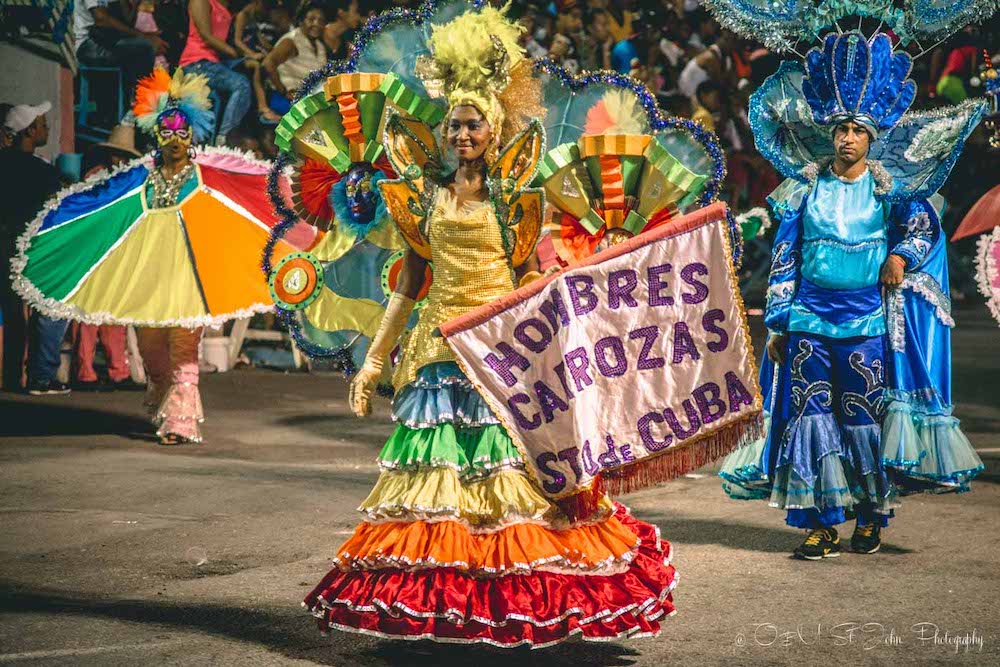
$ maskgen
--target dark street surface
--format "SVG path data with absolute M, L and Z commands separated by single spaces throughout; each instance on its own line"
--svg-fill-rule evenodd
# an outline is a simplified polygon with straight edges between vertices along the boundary
M 538 666 L 859 664 L 874 665 L 1000 665 L 1000 330 L 981 308 L 957 310 L 953 342 L 956 413 L 987 466 L 968 495 L 908 497 L 884 537 L 883 551 L 870 557 L 852 554 L 813 563 L 788 558 L 804 533 L 784 526 L 782 513 L 763 504 L 727 500 L 712 469 L 622 498 L 639 518 L 658 524 L 675 547 L 680 583 L 674 594 L 678 615 L 665 620 L 660 638 L 599 644 L 577 642 L 532 652 L 388 641 L 340 632 L 324 638 L 298 603 L 321 576 L 358 519 L 355 509 L 376 479 L 375 455 L 391 430 L 387 401 L 379 401 L 373 419 L 357 420 L 346 410 L 346 383 L 340 377 L 248 370 L 203 377 L 206 444 L 171 448 L 157 447 L 142 416 L 140 393 L 84 394 L 56 397 L 0 396 L 0 663 L 43 665 L 416 665 Z

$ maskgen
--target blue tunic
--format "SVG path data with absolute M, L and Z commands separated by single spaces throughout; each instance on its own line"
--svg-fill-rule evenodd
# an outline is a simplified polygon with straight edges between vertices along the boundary
M 874 197 L 875 182 L 868 170 L 852 182 L 843 180 L 828 171 L 820 175 L 802 210 L 801 282 L 789 314 L 788 330 L 836 338 L 881 336 L 886 332 L 879 287 L 880 269 L 887 256 L 887 206 Z

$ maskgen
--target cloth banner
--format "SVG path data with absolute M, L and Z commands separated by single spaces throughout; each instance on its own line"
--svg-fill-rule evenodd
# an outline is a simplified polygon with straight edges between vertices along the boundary
M 549 496 L 559 499 L 591 489 L 599 478 L 611 493 L 627 492 L 684 474 L 760 436 L 762 401 L 743 305 L 732 266 L 725 204 L 714 204 L 620 244 L 558 274 L 537 281 L 440 327 L 468 377 L 487 401 L 523 454 L 529 473 Z

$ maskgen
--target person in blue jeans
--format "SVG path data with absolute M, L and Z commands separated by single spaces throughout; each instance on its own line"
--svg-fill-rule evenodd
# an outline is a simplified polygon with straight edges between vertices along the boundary
M 57 373 L 60 366 L 62 345 L 69 322 L 63 319 L 55 319 L 33 312 L 30 321 L 28 368 L 28 394 L 36 395 L 68 394 L 71 388 L 57 380 Z
M 216 145 L 223 145 L 227 135 L 238 126 L 250 108 L 252 92 L 249 78 L 233 69 L 242 63 L 239 52 L 226 41 L 232 21 L 232 15 L 229 9 L 230 0 L 191 0 L 188 9 L 190 19 L 188 39 L 180 58 L 180 65 L 186 72 L 204 75 L 208 78 L 216 111 Z M 219 104 L 220 98 L 226 99 L 224 104 Z
M 11 145 L 0 151 L 0 173 L 5 174 L 0 184 L 0 198 L 6 203 L 0 210 L 0 273 L 5 279 L 0 290 L 0 300 L 5 328 L 3 363 L 3 386 L 9 390 L 21 390 L 24 359 L 25 337 L 29 338 L 29 391 L 34 394 L 66 393 L 69 389 L 54 378 L 59 365 L 59 350 L 67 323 L 31 319 L 26 323 L 24 304 L 13 290 L 9 278 L 11 262 L 17 255 L 16 239 L 41 210 L 48 199 L 57 193 L 61 185 L 59 171 L 35 152 L 47 144 L 49 131 L 46 115 L 52 106 L 47 101 L 37 105 L 22 104 L 9 107 L 2 120 L 5 131 L 10 138 Z

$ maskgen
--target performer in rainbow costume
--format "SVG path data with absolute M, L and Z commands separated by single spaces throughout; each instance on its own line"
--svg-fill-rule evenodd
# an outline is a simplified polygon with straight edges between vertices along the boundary
M 637 82 L 608 72 L 575 77 L 544 61 L 529 61 L 517 44 L 519 27 L 485 3 L 450 1 L 379 15 L 357 36 L 350 59 L 314 74 L 276 132 L 283 154 L 271 174 L 292 170 L 293 207 L 285 207 L 272 189 L 285 220 L 271 237 L 277 243 L 297 217 L 330 229 L 312 250 L 266 266 L 279 312 L 301 348 L 315 358 L 331 357 L 353 374 L 349 403 L 358 416 L 368 415 L 376 386 L 392 381 L 395 431 L 378 456 L 379 480 L 361 507 L 363 521 L 340 549 L 329 572 L 304 601 L 324 629 L 336 629 L 402 639 L 540 647 L 577 635 L 589 640 L 657 635 L 660 619 L 674 612 L 670 593 L 676 582 L 669 544 L 596 487 L 564 503 L 548 499 L 526 473 L 521 453 L 463 372 L 437 329 L 442 324 L 538 278 L 533 256 L 545 213 L 543 191 L 561 196 L 555 215 L 576 215 L 591 230 L 626 227 L 630 235 L 685 208 L 712 200 L 725 169 L 713 135 L 658 116 L 652 96 Z
M 33 308 L 50 315 L 95 324 L 135 325 L 148 382 L 145 403 L 162 444 L 200 443 L 203 414 L 199 389 L 199 344 L 204 328 L 272 308 L 266 283 L 244 269 L 257 263 L 276 219 L 265 193 L 267 164 L 227 149 L 194 149 L 194 145 L 210 136 L 212 125 L 207 78 L 177 70 L 173 76 L 160 69 L 138 83 L 134 108 L 138 127 L 156 139 L 157 147 L 152 156 L 146 156 L 60 192 L 35 219 L 18 242 L 19 254 L 13 265 L 14 287 Z M 315 231 L 298 223 L 275 249 L 281 257 L 312 243 Z
M 858 29 L 828 34 L 799 61 L 785 61 L 751 98 L 750 117 L 758 148 L 787 179 L 769 198 L 778 219 L 764 321 L 770 333 L 760 375 L 770 419 L 767 439 L 730 455 L 723 467 L 724 488 L 732 497 L 769 499 L 771 506 L 785 510 L 787 524 L 810 531 L 793 555 L 814 561 L 841 554 L 837 525 L 856 518 L 851 547 L 857 553 L 875 553 L 900 495 L 920 491 L 965 491 L 983 465 L 952 415 L 950 353 L 951 310 L 945 248 L 938 214 L 928 200 L 944 182 L 965 141 L 984 113 L 985 105 L 977 101 L 931 112 L 908 112 L 917 88 L 909 76 L 912 58 L 902 47 L 919 38 L 940 37 L 961 26 L 919 0 L 906 4 L 905 12 L 873 3 L 810 4 L 712 1 L 711 5 L 725 25 L 783 50 L 854 14 L 879 19 L 903 40 L 896 49 L 890 36 L 877 30 L 868 37 Z M 956 3 L 959 19 L 988 15 L 988 3 Z

